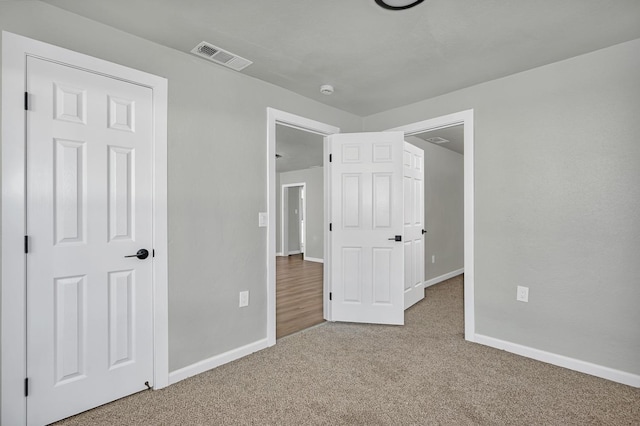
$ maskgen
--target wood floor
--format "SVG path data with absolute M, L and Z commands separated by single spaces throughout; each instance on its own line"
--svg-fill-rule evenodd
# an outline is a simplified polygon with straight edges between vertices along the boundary
M 324 322 L 323 315 L 323 263 L 304 261 L 302 254 L 284 257 L 279 255 L 276 259 L 276 338 L 280 338 L 320 323 Z

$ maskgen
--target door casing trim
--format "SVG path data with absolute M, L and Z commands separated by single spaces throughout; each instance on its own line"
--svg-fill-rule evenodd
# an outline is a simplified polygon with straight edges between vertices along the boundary
M 26 116 L 24 108 L 24 94 L 26 90 L 26 57 L 31 56 L 150 88 L 153 93 L 153 247 L 155 254 L 153 261 L 153 294 L 154 388 L 159 389 L 168 386 L 168 288 L 167 225 L 167 112 L 168 84 L 167 79 L 4 31 L 2 35 L 2 252 L 1 315 L 1 347 L 0 370 L 2 379 L 0 401 L 0 424 L 26 424 L 26 399 L 24 393 L 24 381 L 27 376 L 26 353 L 26 257 L 24 253 L 24 239 L 26 227 L 26 189 L 25 185 L 26 167 Z

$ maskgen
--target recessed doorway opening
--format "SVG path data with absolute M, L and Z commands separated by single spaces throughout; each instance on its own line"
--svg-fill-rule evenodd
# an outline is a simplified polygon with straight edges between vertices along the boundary
M 324 321 L 329 307 L 324 302 L 328 293 L 326 250 L 326 217 L 327 201 L 326 184 L 328 177 L 325 165 L 328 161 L 325 136 L 340 132 L 339 128 L 268 107 L 268 208 L 269 224 L 268 247 L 268 276 L 267 295 L 268 299 L 267 334 L 269 346 L 275 344 L 276 339 Z M 282 244 L 283 235 L 283 187 L 288 188 L 305 185 L 301 193 L 302 208 L 298 209 L 299 229 L 301 245 L 299 254 Z M 282 314 L 291 314 L 290 318 L 283 317 Z M 277 325 L 285 327 L 277 332 Z M 313 285 L 312 291 L 304 285 Z M 287 199 L 291 196 L 287 188 Z M 297 204 L 293 201 L 287 204 Z M 314 313 L 309 315 L 309 309 Z
M 425 288 L 463 273 L 464 269 L 464 124 L 459 124 L 449 127 L 426 131 L 405 137 L 405 140 L 425 151 L 425 185 L 424 189 L 425 203 L 425 221 L 427 233 L 425 235 Z
M 462 234 L 463 246 L 463 259 L 462 268 L 445 273 L 434 267 L 438 262 L 438 255 L 433 253 L 429 254 L 429 241 L 427 241 L 426 258 L 426 273 L 425 288 L 464 272 L 464 311 L 465 339 L 472 342 L 476 342 L 474 305 L 475 291 L 475 281 L 474 218 L 475 214 L 474 207 L 474 110 L 467 110 L 390 129 L 387 131 L 403 131 L 407 140 L 411 139 L 417 145 L 427 144 L 426 149 L 433 148 L 433 144 L 440 145 L 434 148 L 446 148 L 440 151 L 452 150 L 451 154 L 462 154 L 463 220 Z M 427 196 L 425 203 L 427 232 L 430 228 L 430 216 L 428 212 L 430 202 Z M 459 218 L 456 222 L 458 229 L 455 234 L 459 235 Z M 457 215 L 461 214 L 459 208 L 454 205 Z M 459 171 L 455 180 L 460 181 Z M 426 175 L 425 180 L 432 180 Z M 455 166 L 458 171 L 460 166 Z M 427 153 L 425 149 L 425 158 Z M 458 194 L 458 203 L 460 199 Z
M 277 202 L 276 241 L 276 338 L 280 338 L 324 322 L 323 309 L 323 264 L 324 241 L 323 235 L 324 211 L 323 136 L 302 130 L 276 124 L 276 192 L 280 198 Z

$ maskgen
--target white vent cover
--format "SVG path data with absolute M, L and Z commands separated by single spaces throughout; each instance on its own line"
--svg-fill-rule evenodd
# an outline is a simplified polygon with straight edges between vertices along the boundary
M 238 71 L 240 71 L 253 63 L 253 62 L 206 42 L 202 41 L 190 52 L 196 55 L 202 57 L 211 61 Z
M 425 139 L 427 142 L 438 144 L 443 144 L 449 142 L 449 140 L 439 137 L 434 137 Z

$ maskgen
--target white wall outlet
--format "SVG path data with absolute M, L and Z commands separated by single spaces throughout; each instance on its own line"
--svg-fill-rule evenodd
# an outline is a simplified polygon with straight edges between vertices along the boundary
M 268 216 L 267 212 L 259 212 L 259 227 L 267 227 L 268 225 Z
M 435 255 L 432 255 L 432 264 L 436 263 L 435 262 Z
M 239 294 L 239 307 L 245 307 L 249 305 L 249 291 L 241 291 Z
M 528 302 L 528 300 L 529 288 L 527 287 L 521 286 L 517 286 L 517 301 Z

